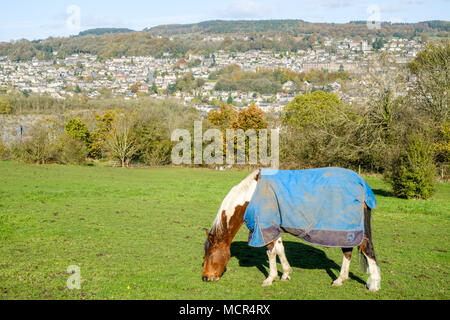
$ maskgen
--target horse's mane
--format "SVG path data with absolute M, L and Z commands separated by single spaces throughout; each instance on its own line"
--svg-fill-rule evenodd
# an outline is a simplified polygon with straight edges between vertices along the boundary
M 241 205 L 250 200 L 256 190 L 256 186 L 257 182 L 256 178 L 259 173 L 259 170 L 255 170 L 237 185 L 232 188 L 227 195 L 223 201 L 221 205 L 217 215 L 214 221 L 211 229 L 211 233 L 220 233 L 223 228 L 222 212 L 225 210 L 225 212 L 227 219 L 227 224 L 234 213 L 234 209 L 237 205 Z

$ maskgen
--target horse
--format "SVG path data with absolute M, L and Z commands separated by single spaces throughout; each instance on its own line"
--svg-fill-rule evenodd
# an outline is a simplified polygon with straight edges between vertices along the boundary
M 258 183 L 261 178 L 261 169 L 254 171 L 237 185 L 232 188 L 224 199 L 214 220 L 211 229 L 205 229 L 207 238 L 204 244 L 204 251 L 202 280 L 206 282 L 218 281 L 222 276 L 231 257 L 230 248 L 233 240 L 238 231 L 244 223 L 244 216 L 251 200 L 257 189 Z M 373 292 L 380 290 L 381 277 L 375 254 L 372 238 L 371 225 L 371 209 L 365 201 L 363 205 L 364 211 L 364 231 L 361 235 L 362 240 L 358 246 L 358 251 L 363 253 L 363 264 L 370 275 L 366 283 L 366 287 Z M 292 269 L 286 257 L 281 235 L 281 232 L 288 232 L 280 227 L 280 236 L 266 245 L 270 271 L 267 278 L 262 282 L 262 286 L 269 286 L 278 278 L 278 274 L 276 257 L 278 256 L 280 260 L 283 272 L 281 278 L 282 281 L 287 281 L 291 279 L 290 276 Z M 349 278 L 349 269 L 352 256 L 353 247 L 348 247 L 342 246 L 343 258 L 340 273 L 337 279 L 332 282 L 332 286 L 342 286 L 344 281 Z

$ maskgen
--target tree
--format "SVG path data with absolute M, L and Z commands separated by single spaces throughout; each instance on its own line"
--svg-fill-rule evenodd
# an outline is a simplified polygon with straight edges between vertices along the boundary
M 73 137 L 68 135 L 67 133 L 63 133 L 59 138 L 56 146 L 58 153 L 58 158 L 59 162 L 63 164 L 82 165 L 86 163 L 87 154 L 88 156 L 86 145 L 81 141 Z
M 233 108 L 233 107 L 227 104 L 221 104 L 220 106 L 220 110 L 214 110 L 209 113 L 207 118 L 210 123 L 223 131 L 225 131 L 225 129 L 229 128 L 230 123 L 235 116 L 236 116 L 236 112 Z
M 264 114 L 262 110 L 257 106 L 255 104 L 251 104 L 247 109 L 243 109 L 237 113 L 236 117 L 230 121 L 230 127 L 233 129 L 241 129 L 245 131 L 249 129 L 253 129 L 258 130 L 267 128 L 267 124 L 264 119 Z
M 91 142 L 91 134 L 86 124 L 79 118 L 71 118 L 65 125 L 65 131 L 68 135 L 85 143 L 88 148 Z
M 372 47 L 376 50 L 378 50 L 382 48 L 383 48 L 383 47 L 386 42 L 381 38 L 376 38 L 376 40 L 372 43 Z
M 116 117 L 116 112 L 112 110 L 106 110 L 103 115 L 96 113 L 95 116 L 97 123 L 97 128 L 91 132 L 91 142 L 89 146 L 89 155 L 93 158 L 97 158 L 95 159 L 101 158 L 102 154 L 104 154 L 106 135 L 111 131 L 112 125 Z
M 136 83 L 130 86 L 130 88 L 131 92 L 135 94 L 139 91 L 139 85 L 140 84 Z
M 151 88 L 151 92 L 155 94 L 159 93 L 158 92 L 158 90 L 155 80 L 152 84 Z
M 234 150 L 237 150 L 239 159 L 239 152 L 250 160 L 252 154 L 257 156 L 259 153 L 257 139 L 260 135 L 260 129 L 267 129 L 267 124 L 264 118 L 264 113 L 259 107 L 252 103 L 248 108 L 240 110 L 230 122 L 230 128 L 236 130 L 237 137 L 241 136 L 244 140 L 237 138 L 234 144 Z M 224 151 L 231 146 L 224 143 Z M 249 134 L 248 139 L 241 135 L 242 133 Z M 256 157 L 252 160 L 256 161 Z
M 4 98 L 1 98 L 0 101 L 0 114 L 10 114 L 12 112 L 13 108 L 13 106 L 10 101 Z
M 429 41 L 429 37 L 426 33 L 422 33 L 421 36 L 421 42 L 423 43 L 427 43 Z
M 32 129 L 30 136 L 26 139 L 24 141 L 16 152 L 16 157 L 20 160 L 24 161 L 28 163 L 45 164 L 55 160 L 56 156 L 55 151 L 54 141 L 52 131 L 48 126 L 40 124 L 35 124 Z
M 280 140 L 280 154 L 281 162 L 289 168 L 299 168 L 323 166 L 349 166 L 357 162 L 362 151 L 366 146 L 359 144 L 357 139 L 360 128 L 360 117 L 347 105 L 342 102 L 336 94 L 318 91 L 303 95 L 299 95 L 288 105 L 284 109 L 282 120 L 284 133 Z
M 137 150 L 130 120 L 126 116 L 122 116 L 113 122 L 111 130 L 107 133 L 105 144 L 108 152 L 111 158 L 118 160 L 123 168 L 128 167 L 129 163 Z
M 314 126 L 325 127 L 329 125 L 334 120 L 334 116 L 343 110 L 346 107 L 336 94 L 332 93 L 326 93 L 320 90 L 303 95 L 299 95 L 289 104 L 285 108 L 285 113 L 284 122 L 294 127 L 301 128 L 312 125 Z
M 415 87 L 414 93 L 418 100 L 420 107 L 434 116 L 435 120 L 439 123 L 447 121 L 449 112 L 448 108 L 450 96 L 450 40 L 440 44 L 429 43 L 416 57 L 408 66 L 409 70 L 415 77 L 414 83 Z
M 390 181 L 392 185 L 394 193 L 397 197 L 410 199 L 411 198 L 418 198 L 427 199 L 433 194 L 434 188 L 434 180 L 436 173 L 436 167 L 433 160 L 433 154 L 432 145 L 425 136 L 414 136 L 409 141 L 405 148 L 400 153 L 394 164 Z

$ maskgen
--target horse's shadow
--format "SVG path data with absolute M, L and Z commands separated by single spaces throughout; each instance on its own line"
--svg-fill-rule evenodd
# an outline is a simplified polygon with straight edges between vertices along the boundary
M 340 266 L 326 256 L 325 252 L 317 248 L 297 242 L 287 241 L 283 241 L 283 243 L 288 261 L 292 267 L 303 269 L 324 269 L 333 281 L 337 278 L 335 271 L 339 276 Z M 268 259 L 265 248 L 253 248 L 248 246 L 247 242 L 239 241 L 231 243 L 231 257 L 235 257 L 239 260 L 239 265 L 243 267 L 255 267 L 263 273 L 265 277 L 267 277 L 269 268 Z M 365 285 L 363 280 L 350 272 L 348 277 Z M 279 274 L 281 275 L 280 270 L 278 270 Z
M 394 193 L 393 192 L 381 189 L 372 189 L 373 193 L 376 195 L 378 195 L 386 197 L 394 197 Z

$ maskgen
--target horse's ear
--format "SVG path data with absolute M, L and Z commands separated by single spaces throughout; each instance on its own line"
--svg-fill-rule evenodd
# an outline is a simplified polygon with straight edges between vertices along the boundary
M 213 234 L 210 233 L 210 230 L 209 230 L 205 228 L 204 230 L 205 230 L 207 237 L 208 241 L 212 244 L 213 242 L 213 238 L 214 240 Z

